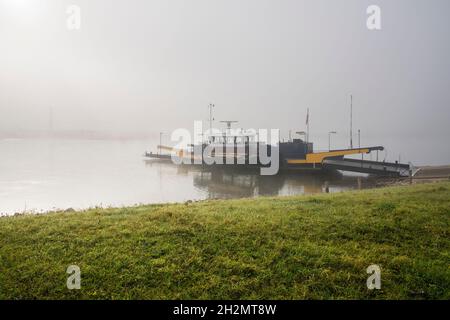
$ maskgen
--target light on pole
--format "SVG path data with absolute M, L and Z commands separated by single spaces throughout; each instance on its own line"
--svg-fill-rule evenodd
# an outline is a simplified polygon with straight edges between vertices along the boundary
M 159 141 L 158 154 L 161 155 L 161 151 L 162 139 L 162 135 L 165 133 L 161 132 L 159 134 Z
M 331 135 L 333 134 L 337 134 L 337 132 L 335 131 L 330 131 L 328 134 L 328 141 L 329 151 L 331 151 Z
M 360 129 L 358 129 L 358 142 L 359 148 L 361 148 L 361 144 L 360 135 L 361 131 L 360 133 Z

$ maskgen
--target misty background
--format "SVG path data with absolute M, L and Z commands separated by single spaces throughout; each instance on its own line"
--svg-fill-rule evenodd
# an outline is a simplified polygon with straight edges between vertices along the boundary
M 356 132 L 361 129 L 361 145 L 382 145 L 387 147 L 387 160 L 411 161 L 417 164 L 446 164 L 450 162 L 450 149 L 447 141 L 450 136 L 450 60 L 449 21 L 450 4 L 449 0 L 416 1 L 348 0 L 344 1 L 302 0 L 150 0 L 87 0 L 83 1 L 25 0 L 0 0 L 0 139 L 26 132 L 55 131 L 89 131 L 157 138 L 159 131 L 169 132 L 180 127 L 192 130 L 194 120 L 204 120 L 207 127 L 208 103 L 215 103 L 215 120 L 239 120 L 238 127 L 251 128 L 280 128 L 283 138 L 288 138 L 288 130 L 305 131 L 306 109 L 310 108 L 310 138 L 315 144 L 315 149 L 328 149 L 328 131 L 338 131 L 332 139 L 332 147 L 349 147 L 350 94 L 353 94 L 354 146 L 358 144 Z M 382 30 L 371 31 L 366 28 L 367 7 L 373 3 L 381 7 Z M 68 6 L 73 4 L 81 7 L 81 30 L 69 30 L 66 26 Z

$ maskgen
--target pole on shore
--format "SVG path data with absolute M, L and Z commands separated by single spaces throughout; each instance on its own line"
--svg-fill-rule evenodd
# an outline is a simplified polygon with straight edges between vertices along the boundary
M 361 131 L 362 130 L 358 129 L 358 141 L 359 149 L 361 149 Z M 364 158 L 364 154 L 362 153 L 361 153 L 361 159 L 363 162 Z
M 212 110 L 215 106 L 215 105 L 211 103 L 208 105 L 209 111 L 209 129 L 210 127 L 209 134 L 211 138 L 212 132 L 213 118 Z M 210 142 L 211 144 L 211 139 Z
M 353 145 L 352 130 L 352 116 L 353 102 L 352 104 L 353 100 L 352 95 L 350 95 L 351 100 L 350 107 L 350 149 L 353 149 Z

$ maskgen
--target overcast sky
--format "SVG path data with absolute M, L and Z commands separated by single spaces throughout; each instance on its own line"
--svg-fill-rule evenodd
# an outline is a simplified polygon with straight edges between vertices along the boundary
M 335 145 L 348 147 L 350 93 L 354 95 L 354 132 L 361 128 L 363 144 L 385 145 L 393 153 L 414 161 L 450 162 L 450 150 L 447 140 L 450 136 L 450 18 L 450 0 L 417 1 L 347 0 L 343 1 L 321 0 L 88 0 L 0 0 L 0 130 L 46 130 L 49 125 L 49 109 L 53 109 L 54 128 L 58 130 L 145 131 L 151 132 L 168 131 L 180 127 L 192 128 L 193 120 L 208 120 L 208 103 L 216 103 L 215 118 L 219 120 L 240 120 L 239 127 L 266 128 L 280 128 L 286 138 L 288 129 L 305 130 L 306 107 L 311 111 L 311 137 L 320 149 L 327 148 L 327 131 L 336 130 Z M 366 27 L 367 7 L 373 3 L 381 8 L 381 31 L 371 31 Z M 81 8 L 81 30 L 67 29 L 67 7 L 73 3 Z

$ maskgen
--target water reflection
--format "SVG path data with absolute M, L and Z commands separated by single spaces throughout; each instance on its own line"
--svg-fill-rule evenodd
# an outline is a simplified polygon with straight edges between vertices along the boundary
M 235 198 L 265 196 L 290 195 L 303 194 L 314 194 L 326 192 L 337 192 L 354 189 L 360 187 L 364 188 L 373 187 L 376 182 L 367 176 L 354 176 L 345 175 L 338 171 L 326 174 L 290 172 L 280 173 L 275 176 L 263 176 L 259 174 L 259 170 L 255 170 L 226 166 L 221 167 L 201 166 L 177 166 L 169 162 L 154 160 L 145 160 L 145 165 L 153 168 L 157 166 L 163 179 L 165 168 L 171 167 L 176 169 L 176 175 L 187 176 L 192 176 L 192 181 L 193 187 L 201 191 L 205 194 L 206 198 L 212 199 L 219 198 Z
M 107 207 L 112 206 L 117 207 L 141 204 L 179 202 L 216 198 L 237 198 L 244 197 L 307 194 L 324 192 L 327 180 L 331 192 L 358 188 L 357 177 L 339 174 L 329 175 L 311 175 L 288 173 L 275 176 L 259 176 L 259 169 L 253 172 L 226 166 L 215 169 L 207 166 L 203 168 L 175 165 L 170 162 L 164 163 L 153 160 L 143 160 L 142 151 L 148 147 L 148 141 L 116 141 L 39 139 L 33 140 L 17 139 L 15 140 L 0 140 L 0 215 L 28 212 L 40 213 L 53 210 L 82 209 L 99 206 Z M 372 186 L 370 179 L 363 178 L 362 187 Z

